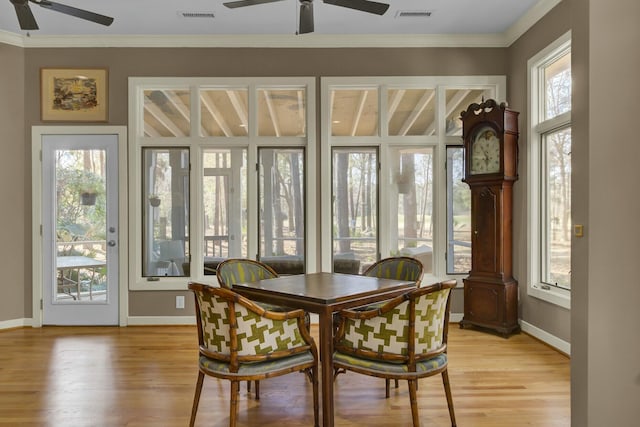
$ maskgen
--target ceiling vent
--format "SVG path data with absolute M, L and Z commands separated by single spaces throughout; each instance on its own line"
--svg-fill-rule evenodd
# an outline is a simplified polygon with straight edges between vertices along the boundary
M 423 18 L 431 17 L 432 13 L 432 11 L 426 11 L 422 10 L 414 11 L 410 11 L 404 10 L 406 11 L 398 11 L 396 14 L 396 18 L 415 17 L 425 17 Z
M 177 12 L 180 17 L 187 18 L 215 18 L 215 16 L 213 12 L 193 11 L 181 11 Z

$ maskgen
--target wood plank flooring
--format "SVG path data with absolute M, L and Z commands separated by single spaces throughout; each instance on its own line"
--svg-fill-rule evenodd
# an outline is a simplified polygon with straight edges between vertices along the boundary
M 196 377 L 197 336 L 194 326 L 145 326 L 141 327 L 58 327 L 28 328 L 0 331 L 0 426 L 28 426 L 77 427 L 92 426 L 167 427 L 188 425 Z M 570 394 L 569 359 L 525 334 L 514 335 L 508 339 L 471 329 L 462 330 L 452 323 L 450 330 L 450 377 L 458 427 L 515 427 L 519 426 L 570 427 Z M 335 384 L 336 426 L 407 427 L 412 426 L 407 385 L 403 383 L 384 399 L 384 380 L 348 373 L 339 376 Z M 295 427 L 312 425 L 311 390 L 302 373 L 261 381 L 261 397 L 258 401 L 241 386 L 238 426 Z M 229 382 L 206 377 L 196 425 L 216 427 L 228 426 Z M 420 380 L 418 402 L 422 426 L 450 426 L 441 376 Z

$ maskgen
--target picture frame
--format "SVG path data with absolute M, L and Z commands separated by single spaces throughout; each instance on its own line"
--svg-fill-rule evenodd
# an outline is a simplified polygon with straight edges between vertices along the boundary
M 106 122 L 108 118 L 108 69 L 104 68 L 41 68 L 41 118 L 42 122 L 51 121 L 78 122 Z

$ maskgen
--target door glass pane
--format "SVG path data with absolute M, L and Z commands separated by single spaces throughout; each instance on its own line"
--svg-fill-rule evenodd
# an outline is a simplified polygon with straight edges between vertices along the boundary
M 571 234 L 572 230 L 571 217 L 571 128 L 566 128 L 543 136 L 546 149 L 546 174 L 544 174 L 545 186 L 542 217 L 546 219 L 545 236 L 543 271 L 543 279 L 546 283 L 564 288 L 571 289 Z
M 184 276 L 183 264 L 189 251 L 189 241 L 188 237 L 189 225 L 189 150 L 184 148 L 143 148 L 143 194 L 142 201 L 143 223 L 143 276 Z
M 368 88 L 364 89 L 331 90 L 331 131 L 333 136 L 374 136 L 378 134 L 378 92 L 377 88 Z
M 247 205 L 247 149 L 221 149 L 206 149 L 203 154 L 203 162 L 204 168 L 202 201 L 204 209 L 204 274 L 208 275 L 213 274 L 218 263 L 223 259 L 234 257 L 247 257 L 247 217 L 246 213 Z
M 337 272 L 346 272 L 357 274 L 377 260 L 378 256 L 378 165 L 377 150 L 373 148 L 334 148 L 332 154 L 332 222 L 333 270 Z
M 469 186 L 462 181 L 464 174 L 464 150 L 462 146 L 447 147 L 447 264 L 447 274 L 467 274 L 471 268 L 471 192 Z
M 260 259 L 273 267 L 280 274 L 294 272 L 299 273 L 304 272 L 305 231 L 304 214 L 304 149 L 300 148 L 282 149 L 262 148 L 259 152 L 260 167 L 259 171 L 260 231 Z
M 226 88 L 222 89 L 202 89 L 200 92 L 200 103 L 201 119 L 200 136 L 221 136 L 226 137 L 247 136 L 249 131 L 248 126 L 248 93 L 247 89 L 241 88 Z
M 55 167 L 56 191 L 54 203 L 56 210 L 56 290 L 53 294 L 54 302 L 107 301 L 106 236 L 106 149 L 70 149 L 55 151 Z
M 433 232 L 432 216 L 433 208 L 433 150 L 430 146 L 423 148 L 394 148 L 389 151 L 392 157 L 393 177 L 393 184 L 391 193 L 391 221 L 397 222 L 396 233 L 397 238 L 391 244 L 394 253 L 415 258 L 422 262 L 425 272 L 432 272 Z
M 144 105 L 143 109 L 144 129 L 144 136 L 149 137 L 182 137 L 190 135 L 190 91 L 187 89 L 150 89 L 144 91 Z
M 286 136 L 293 136 L 302 137 L 306 135 L 306 91 L 301 88 L 294 89 L 261 89 L 257 91 L 258 107 L 258 136 L 273 136 L 277 137 Z
M 435 131 L 435 90 L 431 89 L 390 89 L 388 92 L 388 99 L 387 103 L 388 111 L 388 131 L 389 135 L 397 136 L 418 135 L 432 135 Z
M 492 98 L 492 91 L 488 89 L 448 89 L 446 92 L 446 101 L 445 112 L 446 116 L 445 129 L 446 135 L 451 136 L 462 136 L 462 123 L 460 119 L 461 112 L 467 109 L 470 104 L 475 103 L 480 103 L 484 100 Z

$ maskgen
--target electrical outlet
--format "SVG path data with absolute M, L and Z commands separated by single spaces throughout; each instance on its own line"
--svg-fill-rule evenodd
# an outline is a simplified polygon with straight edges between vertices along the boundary
M 185 297 L 183 296 L 176 296 L 176 309 L 184 309 L 185 307 Z

